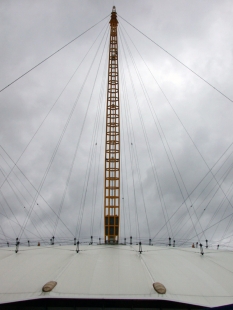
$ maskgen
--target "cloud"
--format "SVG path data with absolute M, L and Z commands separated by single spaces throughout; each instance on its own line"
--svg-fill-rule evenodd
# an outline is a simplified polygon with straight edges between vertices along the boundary
M 230 148 L 213 169 L 209 171 L 232 142 L 232 103 L 123 21 L 120 15 L 227 96 L 232 99 L 232 32 L 231 6 L 229 1 L 214 2 L 160 1 L 129 1 L 115 0 L 119 21 L 119 53 L 121 121 L 121 239 L 132 235 L 134 240 L 141 238 L 146 242 L 155 236 L 153 243 L 166 243 L 170 235 L 179 244 L 190 238 L 186 245 L 198 240 L 198 233 L 202 241 L 208 238 L 213 244 L 232 233 L 230 225 L 232 208 L 231 180 L 232 148 Z M 1 183 L 19 159 L 10 176 L 1 189 L 1 237 L 3 243 L 18 236 L 21 226 L 28 221 L 21 240 L 49 240 L 54 233 L 57 242 L 72 242 L 74 236 L 88 242 L 92 234 L 96 240 L 103 237 L 103 209 L 105 108 L 107 77 L 108 39 L 104 34 L 108 22 L 108 18 L 100 24 L 14 84 L 0 93 L 1 110 L 0 117 L 1 156 L 0 165 L 2 170 Z M 22 1 L 16 4 L 11 1 L 1 2 L 1 45 L 0 56 L 1 68 L 0 89 L 8 84 L 104 17 L 111 14 L 112 4 L 108 1 Z M 95 40 L 94 45 L 65 89 L 64 88 Z M 33 205 L 33 210 L 29 221 L 27 217 Z M 213 228 L 201 233 L 214 223 Z M 34 202 L 37 189 L 40 194 Z M 230 215 L 218 225 L 218 221 Z M 232 240 L 229 236 L 224 243 Z

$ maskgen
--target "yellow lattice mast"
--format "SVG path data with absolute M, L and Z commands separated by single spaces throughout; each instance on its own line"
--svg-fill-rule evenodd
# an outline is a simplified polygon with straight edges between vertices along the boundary
M 119 99 L 119 88 L 118 65 L 118 50 L 117 29 L 118 23 L 115 5 L 113 7 L 110 23 L 110 36 L 109 55 L 108 78 L 107 103 L 106 112 L 106 132 L 105 155 L 105 189 L 104 212 L 104 223 L 105 243 L 118 243 L 119 239 L 120 209 L 120 122 Z

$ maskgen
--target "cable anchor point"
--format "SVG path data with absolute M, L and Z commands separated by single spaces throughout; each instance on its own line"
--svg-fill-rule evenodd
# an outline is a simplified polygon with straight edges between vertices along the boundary
M 79 241 L 77 241 L 76 252 L 79 253 Z
M 200 254 L 203 255 L 204 255 L 203 246 L 200 242 Z
M 171 246 L 171 238 L 169 236 L 169 246 Z
M 142 245 L 140 241 L 139 243 L 139 252 L 141 255 L 142 251 Z
M 20 243 L 18 238 L 16 238 L 16 248 L 15 253 L 18 253 L 19 245 Z
M 89 244 L 90 245 L 94 244 L 93 243 L 93 236 L 91 236 L 91 240 Z

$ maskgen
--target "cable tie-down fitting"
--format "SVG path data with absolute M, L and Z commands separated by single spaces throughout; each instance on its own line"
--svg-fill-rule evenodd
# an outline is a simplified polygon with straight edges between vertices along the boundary
M 17 237 L 16 239 L 16 248 L 15 253 L 19 252 L 18 251 L 20 242 L 19 241 Z
M 200 242 L 200 254 L 203 255 L 204 255 L 203 246 Z
M 76 251 L 78 254 L 79 250 L 79 241 L 77 241 Z
M 141 255 L 142 251 L 142 245 L 140 241 L 139 243 L 139 252 Z

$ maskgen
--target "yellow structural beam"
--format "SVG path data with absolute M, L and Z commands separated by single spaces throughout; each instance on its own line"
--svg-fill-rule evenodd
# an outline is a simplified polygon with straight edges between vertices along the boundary
M 118 23 L 116 9 L 114 5 L 113 7 L 110 23 L 110 34 L 109 55 L 108 78 L 107 103 L 106 110 L 106 132 L 105 155 L 105 184 L 104 217 L 104 225 L 105 243 L 118 243 L 119 239 L 120 211 L 120 127 L 119 92 L 118 60 L 118 46 L 117 29 Z

